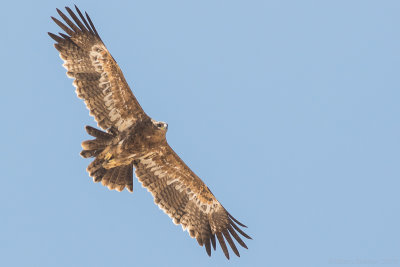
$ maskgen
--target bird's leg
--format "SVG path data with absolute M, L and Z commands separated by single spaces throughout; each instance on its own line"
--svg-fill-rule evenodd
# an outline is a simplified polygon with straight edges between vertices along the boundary
M 109 161 L 113 156 L 114 155 L 110 152 L 107 152 L 104 157 L 106 161 Z

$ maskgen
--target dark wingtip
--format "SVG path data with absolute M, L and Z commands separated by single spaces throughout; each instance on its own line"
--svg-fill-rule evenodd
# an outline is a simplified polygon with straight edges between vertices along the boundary
M 245 243 L 235 231 L 230 224 L 228 227 L 229 234 L 230 233 L 241 246 L 247 249 L 248 249 L 247 245 Z
M 81 12 L 79 8 L 78 8 L 76 4 L 74 4 L 75 9 L 80 15 L 81 13 Z
M 205 243 L 204 241 L 206 251 L 209 257 L 211 257 L 211 249 L 210 238 L 206 238 Z
M 88 21 L 95 35 L 99 38 L 100 38 L 100 37 L 90 17 L 86 11 L 85 10 L 85 14 Z
M 252 239 L 250 236 L 245 233 L 236 225 L 232 219 L 228 219 L 230 220 L 230 223 L 236 231 L 240 233 L 240 234 L 248 239 Z
M 235 218 L 228 212 L 227 211 L 228 216 L 239 225 L 243 227 L 248 228 L 248 227 L 240 222 Z
M 227 241 L 231 248 L 234 253 L 239 257 L 240 257 L 240 254 L 237 248 L 230 235 L 229 234 L 227 229 L 226 229 L 222 231 L 223 236 L 224 236 L 226 241 Z
M 229 260 L 230 258 L 229 254 L 228 249 L 224 240 L 223 236 L 221 232 L 217 232 L 216 235 L 221 247 L 221 248 L 223 251 L 227 259 Z
M 211 240 L 212 246 L 215 252 L 216 248 L 216 243 L 215 234 L 212 234 L 211 236 Z
M 82 13 L 76 5 L 75 4 L 75 8 L 79 16 L 83 22 L 86 28 L 86 30 L 93 34 L 95 34 L 94 32 L 91 28 L 91 27 L 85 18 Z
M 51 38 L 57 42 L 61 42 L 63 39 L 60 37 L 50 32 L 48 32 L 48 34 Z

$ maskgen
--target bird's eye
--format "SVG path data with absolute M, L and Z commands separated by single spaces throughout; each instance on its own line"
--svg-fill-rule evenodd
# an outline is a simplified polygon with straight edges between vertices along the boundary
M 158 122 L 157 127 L 162 128 L 163 125 L 160 123 L 159 124 Z

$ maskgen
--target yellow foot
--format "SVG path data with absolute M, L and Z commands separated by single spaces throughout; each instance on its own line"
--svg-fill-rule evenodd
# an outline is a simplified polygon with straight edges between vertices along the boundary
M 105 156 L 105 160 L 109 161 L 112 157 L 112 153 L 108 152 Z
M 118 166 L 117 161 L 114 159 L 110 160 L 108 160 L 103 166 L 107 169 L 113 168 Z

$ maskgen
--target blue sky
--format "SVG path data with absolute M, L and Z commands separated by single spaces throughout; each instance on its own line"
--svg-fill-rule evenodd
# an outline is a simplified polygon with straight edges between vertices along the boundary
M 359 264 L 374 266 L 400 264 L 400 138 L 400 78 L 400 30 L 400 1 L 309 1 L 215 1 L 98 1 L 94 2 L 82 1 L 10 1 L 2 4 L 1 26 L 2 30 L 1 54 L 2 92 L 1 171 L 2 191 L 0 195 L 0 266 L 229 266 L 353 266 Z M 74 3 L 90 14 L 103 40 L 122 69 L 129 84 L 146 112 L 155 119 L 169 122 L 168 141 L 185 162 L 200 176 L 230 213 L 249 227 L 246 232 L 255 239 L 247 242 L 249 250 L 241 249 L 241 258 L 225 259 L 219 247 L 210 259 L 204 250 L 154 204 L 151 196 L 134 178 L 134 193 L 112 191 L 92 182 L 85 170 L 90 161 L 79 157 L 81 141 L 89 139 L 84 130 L 85 125 L 96 125 L 81 100 L 76 97 L 73 86 L 47 33 L 60 31 L 49 17 L 57 15 L 55 10 Z

